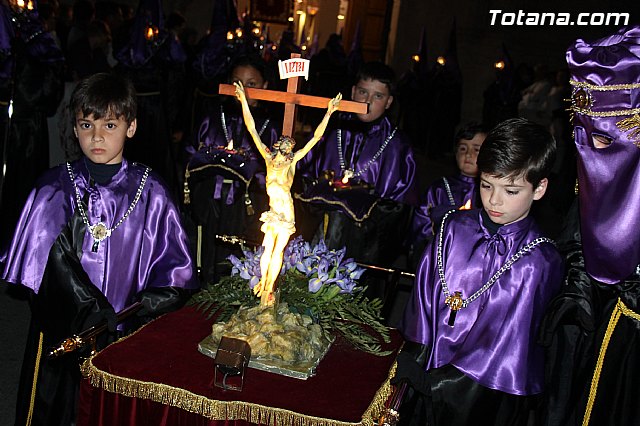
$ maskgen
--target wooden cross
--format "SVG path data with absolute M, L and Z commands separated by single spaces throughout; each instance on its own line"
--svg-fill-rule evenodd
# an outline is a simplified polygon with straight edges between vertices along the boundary
M 265 89 L 245 88 L 245 92 L 248 98 L 257 100 L 261 100 L 284 103 L 285 107 L 282 132 L 282 136 L 287 136 L 292 137 L 294 128 L 296 108 L 297 105 L 326 109 L 330 99 L 322 97 L 306 95 L 297 93 L 299 84 L 298 77 L 292 77 L 288 79 L 287 92 L 269 90 Z M 366 114 L 368 110 L 368 103 L 341 100 L 338 110 L 362 114 Z M 219 94 L 233 96 L 235 96 L 235 86 L 227 84 L 219 84 Z M 300 54 L 292 53 L 291 58 L 300 58 Z

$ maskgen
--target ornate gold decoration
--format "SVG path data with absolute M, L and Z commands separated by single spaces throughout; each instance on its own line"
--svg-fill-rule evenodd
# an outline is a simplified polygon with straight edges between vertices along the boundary
M 445 298 L 445 304 L 453 311 L 459 311 L 463 306 L 463 300 L 460 292 L 456 292 L 453 294 L 451 294 Z
M 616 125 L 621 131 L 628 133 L 627 135 L 628 139 L 633 141 L 636 146 L 640 147 L 640 115 L 637 113 L 632 116 L 624 119 L 617 122 Z
M 592 100 L 590 94 L 583 88 L 579 88 L 581 89 L 576 90 L 573 95 L 572 102 L 577 108 L 582 109 L 586 109 L 591 106 Z
M 619 110 L 605 111 L 592 111 L 594 99 L 590 92 L 604 92 L 626 90 L 636 89 L 640 88 L 640 83 L 609 85 L 598 85 L 570 80 L 570 84 L 575 87 L 571 101 L 571 110 L 576 113 L 594 117 L 610 117 L 636 115 L 640 113 L 640 108 L 633 108 Z
M 571 79 L 570 81 L 570 85 L 578 87 L 596 91 L 608 91 L 627 90 L 640 88 L 640 83 L 619 84 L 613 85 L 596 85 L 589 83 L 581 82 Z

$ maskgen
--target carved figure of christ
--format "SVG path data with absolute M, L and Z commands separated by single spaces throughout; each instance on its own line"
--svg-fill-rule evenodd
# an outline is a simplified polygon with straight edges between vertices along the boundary
M 338 110 L 342 110 L 360 113 L 366 112 L 368 106 L 364 103 L 341 101 L 341 93 L 332 99 L 302 95 L 296 93 L 271 91 L 262 89 L 246 89 L 240 84 L 220 85 L 219 94 L 230 94 L 230 87 L 241 103 L 245 124 L 266 164 L 266 188 L 269 199 L 270 210 L 262 214 L 260 219 L 263 223 L 261 230 L 265 233 L 262 245 L 264 250 L 260 260 L 261 280 L 254 288 L 254 293 L 261 298 L 261 305 L 268 306 L 275 304 L 276 281 L 281 270 L 284 250 L 290 237 L 295 232 L 295 222 L 293 200 L 290 192 L 295 172 L 296 163 L 306 155 L 322 137 L 332 113 Z M 257 99 L 288 103 L 293 107 L 289 112 L 285 109 L 285 126 L 287 114 L 291 115 L 291 126 L 283 128 L 283 135 L 273 147 L 273 151 L 263 144 L 255 127 L 255 123 L 247 102 L 247 96 Z M 294 153 L 293 149 L 295 142 L 291 137 L 296 104 L 317 107 L 320 103 L 328 109 L 323 119 L 316 129 L 311 140 L 302 148 Z

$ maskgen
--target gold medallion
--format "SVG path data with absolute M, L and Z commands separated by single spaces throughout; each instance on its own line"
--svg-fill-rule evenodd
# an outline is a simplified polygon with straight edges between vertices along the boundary
M 93 237 L 95 241 L 99 242 L 109 237 L 110 235 L 110 231 L 106 226 L 106 225 L 101 222 L 98 223 L 90 227 L 90 232 Z
M 445 304 L 453 311 L 457 311 L 463 308 L 463 300 L 460 292 L 456 292 L 452 295 L 450 295 L 445 298 Z

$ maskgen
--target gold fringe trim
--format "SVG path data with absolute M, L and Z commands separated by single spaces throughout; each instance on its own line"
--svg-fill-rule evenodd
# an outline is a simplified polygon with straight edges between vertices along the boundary
M 587 405 L 583 419 L 582 426 L 588 426 L 590 418 L 597 392 L 599 380 L 602 370 L 607 349 L 612 335 L 619 320 L 622 315 L 629 317 L 637 321 L 640 321 L 640 315 L 627 307 L 619 297 L 616 305 L 613 311 L 607 328 L 602 343 L 592 379 Z
M 343 203 L 338 201 L 328 200 L 322 197 L 316 197 L 306 198 L 302 196 L 302 194 L 295 193 L 294 197 L 300 200 L 305 202 L 320 201 L 327 203 L 327 204 L 338 205 L 344 208 L 345 210 L 353 220 L 360 223 L 369 218 L 375 206 L 377 205 L 379 200 L 376 200 L 361 219 L 357 218 L 355 214 L 348 206 Z
M 34 369 L 34 374 L 32 384 L 30 399 L 29 409 L 27 418 L 26 422 L 26 426 L 30 426 L 32 423 L 33 413 L 35 402 L 35 397 L 36 393 L 39 370 L 42 355 L 43 335 L 42 331 L 39 334 L 39 340 Z
M 640 83 L 619 84 L 615 85 L 596 85 L 584 82 L 580 82 L 572 79 L 570 79 L 570 85 L 595 91 L 606 91 L 627 90 L 640 88 Z
M 83 376 L 87 378 L 93 386 L 107 391 L 125 396 L 144 399 L 179 408 L 189 412 L 201 415 L 212 420 L 242 420 L 254 423 L 270 425 L 319 426 L 374 426 L 385 408 L 385 403 L 392 393 L 390 380 L 395 374 L 397 365 L 395 361 L 385 381 L 376 393 L 371 403 L 363 415 L 362 421 L 358 423 L 346 422 L 300 414 L 285 409 L 269 407 L 242 401 L 219 401 L 195 394 L 186 390 L 163 384 L 142 381 L 114 375 L 100 370 L 93 366 L 93 355 L 82 364 L 81 369 Z

